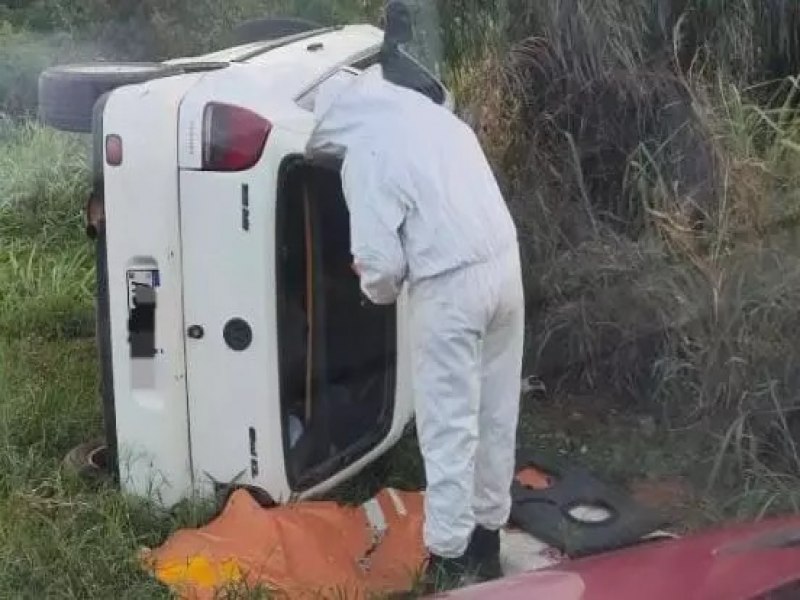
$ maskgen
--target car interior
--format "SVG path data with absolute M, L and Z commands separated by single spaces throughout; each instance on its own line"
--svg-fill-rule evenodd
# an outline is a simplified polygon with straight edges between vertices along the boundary
M 366 453 L 383 439 L 391 426 L 394 401 L 396 354 L 396 311 L 394 306 L 377 306 L 368 301 L 361 292 L 358 279 L 351 267 L 349 215 L 342 191 L 338 168 L 310 163 L 297 157 L 288 159 L 282 170 L 276 220 L 280 384 L 283 425 L 289 480 L 295 492 L 308 489 Z

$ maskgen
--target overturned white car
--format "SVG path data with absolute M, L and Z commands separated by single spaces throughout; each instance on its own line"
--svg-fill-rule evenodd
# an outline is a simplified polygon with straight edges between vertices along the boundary
M 398 440 L 412 415 L 407 343 L 403 336 L 404 304 L 377 307 L 363 299 L 351 267 L 348 214 L 335 164 L 307 161 L 303 152 L 314 125 L 313 107 L 317 87 L 330 77 L 353 77 L 368 66 L 390 59 L 395 76 L 440 104 L 450 104 L 450 94 L 436 78 L 393 44 L 388 52 L 383 30 L 367 25 L 327 28 L 299 25 L 290 31 L 212 54 L 154 64 L 99 64 L 58 67 L 44 72 L 40 81 L 40 110 L 43 121 L 63 130 L 91 133 L 94 138 L 94 191 L 88 206 L 88 222 L 97 242 L 97 312 L 108 464 L 125 491 L 170 506 L 191 495 L 206 496 L 242 485 L 280 502 L 328 490 L 376 460 Z

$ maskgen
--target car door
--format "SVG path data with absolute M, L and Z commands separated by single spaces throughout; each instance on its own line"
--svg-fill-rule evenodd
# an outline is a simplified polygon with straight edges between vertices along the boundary
M 408 333 L 408 304 L 407 291 L 403 290 L 398 300 L 395 313 L 396 340 L 395 395 L 392 407 L 391 424 L 383 439 L 372 446 L 371 450 L 351 463 L 342 465 L 342 469 L 329 480 L 327 487 L 334 485 L 347 478 L 364 465 L 369 464 L 399 440 L 413 416 L 414 408 L 411 380 L 411 367 L 410 344 Z M 453 104 L 452 96 L 445 86 L 407 54 L 402 53 L 394 57 L 389 66 L 384 65 L 385 75 L 396 84 L 406 86 L 426 95 L 434 101 L 452 110 Z M 322 84 L 334 78 L 344 82 L 355 78 L 365 69 L 378 64 L 381 55 L 376 53 L 360 59 L 347 67 L 337 69 L 313 85 L 297 99 L 297 104 L 303 109 L 313 113 L 318 92 Z M 336 158 L 326 161 L 326 157 L 315 157 L 315 159 L 335 166 Z

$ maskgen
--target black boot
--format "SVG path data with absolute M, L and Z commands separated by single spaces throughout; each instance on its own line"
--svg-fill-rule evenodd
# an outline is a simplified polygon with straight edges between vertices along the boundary
M 470 582 L 471 565 L 466 554 L 456 558 L 446 558 L 431 554 L 429 558 L 422 583 L 423 593 L 430 594 L 462 587 Z
M 492 531 L 479 525 L 475 528 L 465 555 L 471 570 L 481 581 L 488 581 L 500 578 L 503 576 L 500 560 L 500 539 L 499 530 Z

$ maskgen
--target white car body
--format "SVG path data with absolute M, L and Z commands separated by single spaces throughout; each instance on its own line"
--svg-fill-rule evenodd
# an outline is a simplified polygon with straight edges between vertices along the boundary
M 320 31 L 259 53 L 268 43 L 251 44 L 205 56 L 169 61 L 175 63 L 230 62 L 225 68 L 183 74 L 116 89 L 106 98 L 102 116 L 103 139 L 117 135 L 123 144 L 121 165 L 103 164 L 113 386 L 120 483 L 125 492 L 171 506 L 188 497 L 212 495 L 216 485 L 244 485 L 264 491 L 277 503 L 320 494 L 352 477 L 396 444 L 414 413 L 408 375 L 409 347 L 404 333 L 405 303 L 398 302 L 398 322 L 396 389 L 390 430 L 366 453 L 309 489 L 294 490 L 287 475 L 279 383 L 278 311 L 276 305 L 276 205 L 281 168 L 288 156 L 302 155 L 313 126 L 313 92 L 321 81 L 381 49 L 383 31 L 365 24 Z M 201 138 L 205 108 L 211 101 L 244 107 L 268 120 L 272 127 L 262 154 L 254 167 L 239 172 L 215 172 L 202 169 Z M 129 326 L 132 280 L 147 280 L 156 272 L 155 354 L 151 357 L 132 358 Z M 220 333 L 231 318 L 243 318 L 252 328 L 252 341 L 246 351 L 231 351 Z M 202 327 L 204 334 L 199 340 L 186 334 L 193 325 Z M 244 210 L 248 211 L 249 229 L 242 228 Z

